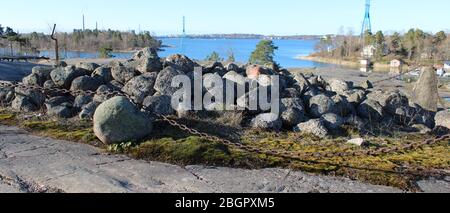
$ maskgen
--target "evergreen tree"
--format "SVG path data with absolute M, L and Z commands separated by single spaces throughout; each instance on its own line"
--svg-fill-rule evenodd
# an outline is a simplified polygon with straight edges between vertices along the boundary
M 367 32 L 366 30 L 363 36 L 364 41 L 364 45 L 366 46 L 371 45 L 373 45 L 374 39 L 372 32 L 371 32 L 367 30 Z
M 401 54 L 403 48 L 400 35 L 400 34 L 396 32 L 391 36 L 389 44 L 389 52 L 390 52 L 397 55 L 397 54 Z
M 375 36 L 374 39 L 375 46 L 376 50 L 375 53 L 375 57 L 379 60 L 384 56 L 385 44 L 385 38 L 383 33 L 381 32 L 383 31 L 378 31 Z
M 277 48 L 279 47 L 275 46 L 272 40 L 262 40 L 257 44 L 256 48 L 251 54 L 249 61 L 250 64 L 266 65 L 271 66 L 271 65 L 278 66 L 278 65 L 274 60 L 275 50 L 279 49 Z
M 219 53 L 218 53 L 214 51 L 212 53 L 205 58 L 205 62 L 206 61 L 214 62 L 223 61 L 223 58 L 220 58 L 220 57 Z

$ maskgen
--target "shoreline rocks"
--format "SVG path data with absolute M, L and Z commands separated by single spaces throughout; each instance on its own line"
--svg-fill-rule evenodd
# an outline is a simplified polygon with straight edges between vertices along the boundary
M 171 86 L 173 77 L 183 75 L 189 78 L 192 84 L 194 78 L 194 68 L 199 65 L 187 57 L 179 54 L 160 59 L 154 50 L 144 49 L 136 53 L 133 58 L 124 63 L 114 62 L 101 66 L 91 63 L 84 63 L 71 66 L 53 68 L 47 67 L 35 67 L 30 75 L 23 79 L 23 84 L 42 86 L 48 89 L 55 88 L 98 92 L 93 96 L 66 94 L 51 91 L 45 93 L 28 89 L 15 89 L 0 88 L 0 103 L 19 111 L 34 112 L 45 109 L 50 116 L 62 118 L 78 117 L 84 120 L 94 119 L 99 137 L 106 143 L 117 143 L 121 140 L 138 139 L 145 136 L 136 132 L 124 133 L 122 137 L 109 130 L 102 129 L 102 127 L 114 129 L 116 124 L 106 124 L 124 119 L 131 124 L 133 119 L 136 123 L 135 129 L 145 132 L 143 126 L 151 124 L 149 116 L 136 109 L 142 105 L 148 110 L 148 114 L 177 115 L 181 118 L 188 118 L 207 111 L 215 112 L 229 106 L 236 111 L 242 112 L 242 126 L 273 131 L 291 130 L 312 134 L 322 138 L 338 134 L 344 125 L 352 127 L 362 132 L 381 126 L 393 126 L 418 132 L 428 132 L 436 127 L 450 129 L 448 110 L 436 113 L 427 110 L 415 104 L 405 95 L 397 91 L 388 91 L 374 90 L 371 82 L 367 81 L 358 86 L 340 79 L 332 79 L 327 81 L 320 76 L 291 73 L 286 70 L 275 71 L 266 67 L 255 65 L 240 66 L 230 63 L 225 66 L 220 62 L 209 63 L 200 68 L 206 72 L 199 76 L 202 81 L 202 94 L 209 98 L 215 94 L 223 95 L 223 102 L 211 100 L 211 104 L 202 107 L 202 112 L 195 112 L 185 106 L 195 106 L 192 101 L 173 109 L 171 105 L 172 97 L 178 89 Z M 276 74 L 280 78 L 279 111 L 275 114 L 260 106 L 250 107 L 250 103 L 261 101 L 259 95 L 266 92 L 270 97 L 272 89 L 271 81 Z M 131 97 L 133 104 L 125 101 L 104 93 L 121 91 Z M 226 99 L 231 86 L 234 90 L 234 99 Z M 246 89 L 243 94 L 237 92 L 238 85 Z M 113 131 L 119 132 L 127 129 L 122 125 Z M 217 80 L 224 82 L 223 87 L 214 85 Z

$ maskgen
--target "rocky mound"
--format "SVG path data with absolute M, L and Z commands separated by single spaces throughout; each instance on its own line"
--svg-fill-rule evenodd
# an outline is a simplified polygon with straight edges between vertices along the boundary
M 237 85 L 246 85 L 246 94 L 233 100 L 233 107 L 245 112 L 242 126 L 277 131 L 283 130 L 305 132 L 322 138 L 339 132 L 344 125 L 352 126 L 363 132 L 371 131 L 375 127 L 384 127 L 399 126 L 409 131 L 426 132 L 440 126 L 449 129 L 450 111 L 442 111 L 437 114 L 426 110 L 409 100 L 407 96 L 398 91 L 388 91 L 375 90 L 369 81 L 358 85 L 338 79 L 325 80 L 319 76 L 290 73 L 286 70 L 277 71 L 256 65 L 240 66 L 232 63 L 225 65 L 218 62 L 201 66 L 203 70 L 203 94 L 213 94 L 222 93 L 226 98 L 227 88 L 210 87 L 212 79 L 219 78 Z M 115 62 L 101 66 L 91 63 L 81 63 L 77 65 L 53 68 L 35 67 L 32 74 L 23 79 L 23 84 L 51 89 L 57 88 L 73 91 L 70 94 L 55 90 L 42 91 L 34 89 L 11 88 L 0 88 L 0 102 L 17 110 L 28 112 L 45 110 L 48 115 L 63 118 L 71 118 L 77 116 L 81 119 L 93 119 L 97 135 L 104 143 L 114 143 L 124 140 L 140 139 L 151 132 L 151 124 L 138 117 L 148 116 L 137 109 L 143 106 L 152 113 L 183 117 L 199 111 L 190 111 L 180 107 L 173 109 L 171 105 L 171 99 L 177 88 L 171 87 L 171 79 L 178 75 L 185 75 L 193 81 L 194 67 L 201 67 L 198 63 L 182 55 L 173 55 L 161 60 L 153 49 L 146 48 L 136 53 L 133 58 L 123 63 Z M 252 109 L 248 106 L 249 99 L 262 88 L 270 90 L 273 76 L 280 77 L 280 114 L 272 114 L 270 110 Z M 123 99 L 108 100 L 114 96 L 107 92 L 120 92 L 128 95 L 134 104 Z M 227 103 L 215 103 L 214 106 L 204 106 L 203 111 L 216 111 Z M 73 95 L 78 90 L 97 92 L 93 97 L 86 94 Z M 250 82 L 256 82 L 258 87 L 257 91 L 249 91 Z M 127 122 L 118 122 L 120 117 L 126 117 Z M 136 128 L 130 131 L 129 127 L 133 122 Z M 107 123 L 114 122 L 114 126 Z

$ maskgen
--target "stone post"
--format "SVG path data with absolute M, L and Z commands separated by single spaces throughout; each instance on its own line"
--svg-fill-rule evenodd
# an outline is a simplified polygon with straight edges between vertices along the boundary
M 413 98 L 414 102 L 426 110 L 434 112 L 437 112 L 438 100 L 439 100 L 438 91 L 438 79 L 436 75 L 436 72 L 433 67 L 426 67 L 422 69 L 420 77 L 413 90 Z

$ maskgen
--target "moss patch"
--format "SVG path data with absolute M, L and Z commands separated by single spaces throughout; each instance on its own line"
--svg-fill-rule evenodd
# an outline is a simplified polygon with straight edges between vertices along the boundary
M 21 125 L 26 129 L 39 134 L 40 135 L 47 136 L 53 138 L 72 141 L 87 143 L 93 143 L 97 144 L 98 141 L 95 136 L 93 132 L 92 127 L 88 126 L 85 127 L 81 126 L 75 126 L 70 123 L 63 123 L 55 121 L 26 121 Z
M 13 126 L 17 126 L 27 130 L 35 134 L 52 138 L 57 139 L 85 143 L 97 146 L 102 147 L 100 142 L 93 133 L 92 124 L 88 122 L 78 121 L 63 121 L 51 120 L 46 118 L 42 118 L 34 117 L 28 119 L 24 119 L 21 114 L 3 109 L 0 112 L 0 124 Z

